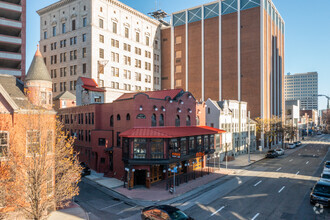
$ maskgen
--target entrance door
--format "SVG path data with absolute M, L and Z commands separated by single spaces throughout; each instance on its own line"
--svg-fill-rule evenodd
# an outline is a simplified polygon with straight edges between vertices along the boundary
M 134 173 L 134 185 L 144 185 L 145 187 L 146 183 L 146 170 L 136 170 Z

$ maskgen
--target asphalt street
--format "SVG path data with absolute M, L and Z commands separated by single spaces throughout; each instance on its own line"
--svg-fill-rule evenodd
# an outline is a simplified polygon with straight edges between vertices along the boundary
M 249 219 L 253 220 L 266 219 L 330 219 L 330 208 L 324 208 L 323 210 L 317 209 L 320 214 L 317 214 L 309 202 L 310 189 L 320 177 L 324 160 L 330 160 L 330 142 L 330 135 L 323 135 L 315 137 L 302 146 L 295 149 L 287 150 L 285 155 L 277 158 L 265 159 L 255 163 L 246 169 L 238 170 L 235 174 L 225 177 L 220 184 L 199 194 L 173 204 L 178 207 L 197 220 L 210 219 Z M 125 202 L 117 199 L 100 190 L 97 185 L 92 185 L 82 182 L 80 186 L 81 191 L 79 196 L 75 198 L 81 206 L 88 213 L 91 220 L 102 219 L 140 219 L 140 211 L 143 207 L 129 202 Z

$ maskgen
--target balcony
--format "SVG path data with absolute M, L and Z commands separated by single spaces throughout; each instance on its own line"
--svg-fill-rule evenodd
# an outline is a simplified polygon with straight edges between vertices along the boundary
M 12 69 L 8 68 L 9 69 L 5 68 L 0 68 L 0 74 L 4 74 L 13 75 L 20 76 L 21 74 L 21 70 L 16 69 Z
M 9 52 L 20 53 L 21 49 L 22 39 L 17 37 L 8 36 L 2 35 L 0 35 L 0 51 L 7 52 Z
M 13 28 L 20 29 L 22 28 L 22 22 L 14 20 L 12 20 L 1 17 L 0 20 L 0 26 L 5 26 Z
M 4 2 L 0 0 L 0 11 L 1 17 L 2 17 L 14 20 L 19 20 L 22 12 L 22 6 L 15 4 Z
M 19 62 L 22 58 L 22 55 L 19 53 L 6 52 L 0 51 L 0 59 L 13 60 L 19 60 Z

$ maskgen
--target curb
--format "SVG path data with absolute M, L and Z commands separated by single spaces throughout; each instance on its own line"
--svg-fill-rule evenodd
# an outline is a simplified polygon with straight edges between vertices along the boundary
M 83 209 L 80 205 L 73 201 L 74 204 L 78 206 L 84 211 L 86 218 L 86 220 L 89 220 L 89 216 L 87 212 L 86 213 L 85 209 Z

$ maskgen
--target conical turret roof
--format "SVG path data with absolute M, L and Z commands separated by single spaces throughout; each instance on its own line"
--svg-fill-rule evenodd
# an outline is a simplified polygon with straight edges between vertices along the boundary
M 28 72 L 26 78 L 25 76 L 25 81 L 34 80 L 39 80 L 52 81 L 43 59 L 42 55 L 39 49 L 39 44 L 33 60 L 31 64 Z

